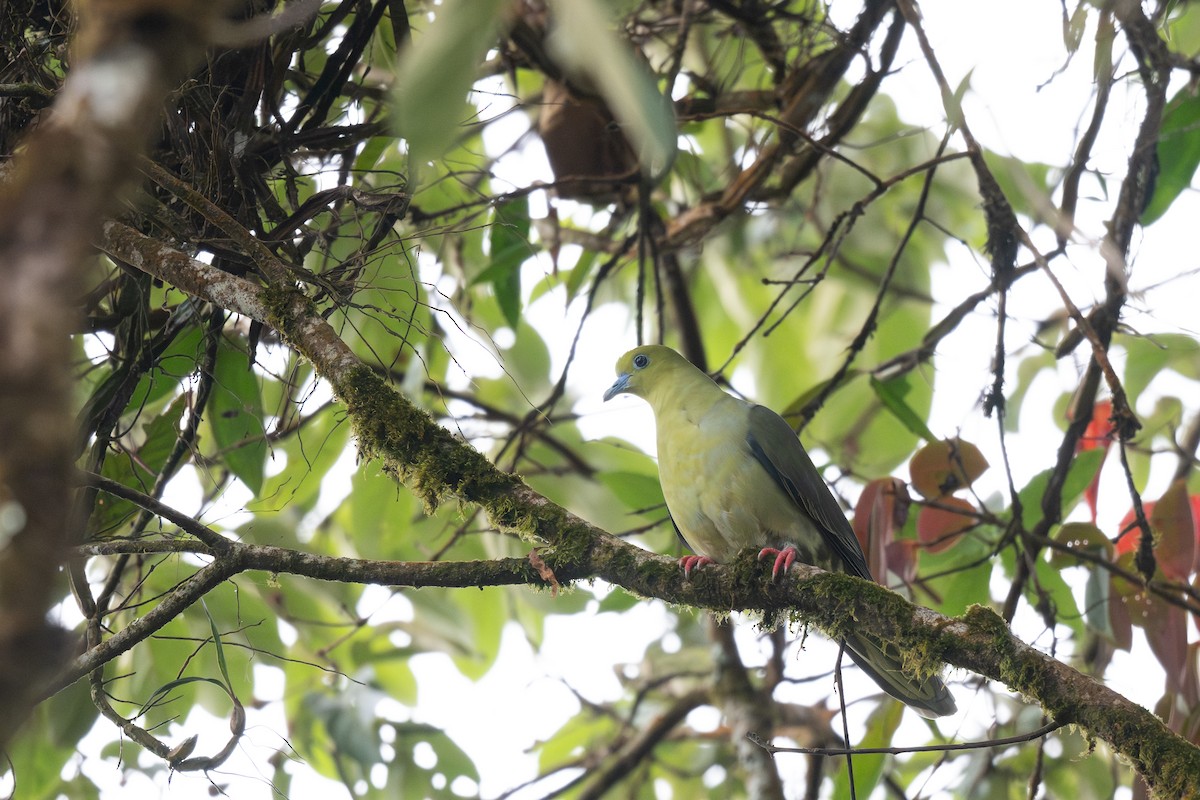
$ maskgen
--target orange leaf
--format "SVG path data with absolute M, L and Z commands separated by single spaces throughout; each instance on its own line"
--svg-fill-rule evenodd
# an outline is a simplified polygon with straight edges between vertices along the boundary
M 1135 513 L 1132 507 L 1122 519 L 1115 547 L 1115 551 L 1117 556 L 1136 551 L 1138 547 L 1141 534 L 1141 529 L 1135 526 Z M 1149 521 L 1155 506 L 1155 501 L 1143 501 L 1143 511 Z
M 1109 399 L 1096 403 L 1093 409 L 1092 417 L 1083 434 L 1078 444 L 1077 451 L 1084 451 L 1103 447 L 1107 449 L 1112 443 L 1114 434 L 1111 421 L 1112 403 Z
M 1109 449 L 1113 440 L 1113 433 L 1111 421 L 1112 401 L 1106 400 L 1095 404 L 1090 421 L 1076 447 L 1076 453 L 1099 448 Z M 1099 484 L 1104 461 L 1086 489 L 1084 497 L 1090 512 L 1092 521 L 1096 522 Z
M 910 463 L 910 473 L 912 486 L 925 498 L 933 499 L 949 495 L 958 489 L 972 484 L 989 466 L 979 449 L 972 443 L 957 438 L 930 442 L 915 453 Z
M 938 499 L 938 505 L 943 507 L 927 506 L 921 507 L 916 524 L 919 541 L 932 553 L 947 549 L 957 541 L 961 533 L 976 525 L 978 521 L 974 506 L 964 499 L 952 497 Z

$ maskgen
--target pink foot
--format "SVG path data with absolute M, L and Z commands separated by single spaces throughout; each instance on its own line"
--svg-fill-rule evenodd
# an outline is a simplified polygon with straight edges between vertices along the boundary
M 717 563 L 708 557 L 695 555 L 688 555 L 680 558 L 679 563 L 684 572 L 685 578 L 690 578 L 693 570 L 697 569 L 706 564 Z
M 776 581 L 791 568 L 797 559 L 797 549 L 790 545 L 782 549 L 766 547 L 761 550 L 758 555 L 758 560 L 760 561 L 773 556 L 772 579 Z

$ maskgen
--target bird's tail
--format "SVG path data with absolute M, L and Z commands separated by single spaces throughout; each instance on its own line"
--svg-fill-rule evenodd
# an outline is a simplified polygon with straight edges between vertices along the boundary
M 911 707 L 923 717 L 932 718 L 953 714 L 957 709 L 954 697 L 939 677 L 931 676 L 923 680 L 918 680 L 902 669 L 902 662 L 894 647 L 860 635 L 853 635 L 845 639 L 846 651 L 855 663 L 875 681 L 885 692 Z

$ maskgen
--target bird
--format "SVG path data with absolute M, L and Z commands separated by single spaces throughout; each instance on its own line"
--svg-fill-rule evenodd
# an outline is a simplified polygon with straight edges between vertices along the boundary
M 706 564 L 728 562 L 746 547 L 759 548 L 759 560 L 771 559 L 774 580 L 778 580 L 796 561 L 874 581 L 856 536 L 841 508 L 789 424 L 772 410 L 733 396 L 676 351 L 663 345 L 646 345 L 628 351 L 616 362 L 617 379 L 603 395 L 605 402 L 620 394 L 636 395 L 650 404 L 655 416 L 660 481 L 670 516 L 684 541 L 694 553 L 679 559 L 687 577 Z M 845 636 L 845 651 L 883 690 L 928 719 L 956 713 L 955 699 L 939 676 L 918 678 L 904 671 L 896 648 L 864 632 Z

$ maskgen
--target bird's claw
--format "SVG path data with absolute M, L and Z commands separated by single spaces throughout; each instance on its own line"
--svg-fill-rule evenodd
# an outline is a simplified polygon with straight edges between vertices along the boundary
M 679 562 L 680 566 L 683 570 L 685 578 L 690 578 L 693 571 L 706 564 L 716 563 L 711 559 L 705 556 L 691 555 L 680 557 Z
M 772 580 L 777 582 L 793 565 L 797 559 L 797 549 L 791 545 L 780 549 L 767 547 L 760 550 L 757 560 L 761 561 L 769 557 L 773 557 Z

